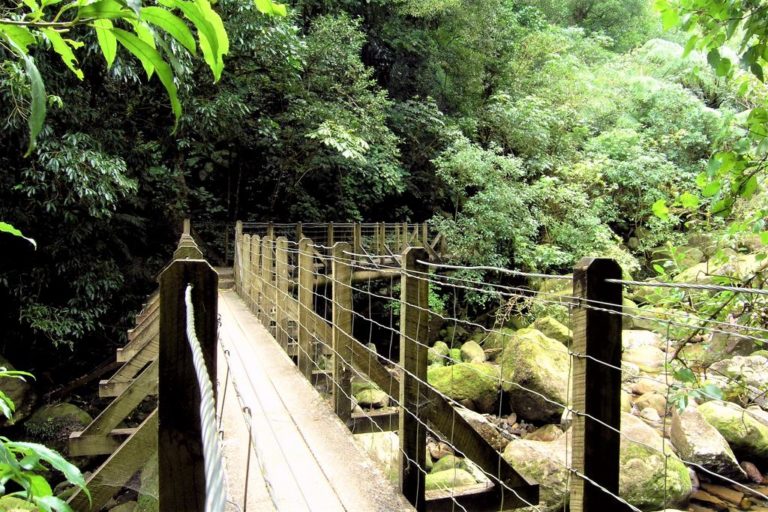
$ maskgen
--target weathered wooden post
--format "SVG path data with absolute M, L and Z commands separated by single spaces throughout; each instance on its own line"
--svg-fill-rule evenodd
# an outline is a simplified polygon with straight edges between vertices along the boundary
M 312 373 L 314 364 L 314 355 L 312 333 L 309 328 L 310 322 L 314 322 L 312 313 L 314 312 L 314 270 L 313 266 L 314 260 L 310 239 L 302 238 L 299 243 L 298 269 L 298 283 L 299 287 L 298 296 L 299 305 L 298 318 L 299 327 L 298 338 L 299 349 L 298 354 L 298 366 L 302 374 L 311 382 Z
M 262 240 L 262 267 L 261 265 L 263 291 L 261 301 L 262 309 L 261 323 L 269 330 L 271 321 L 272 309 L 272 298 L 275 294 L 272 290 L 273 282 L 273 239 L 269 236 L 265 236 Z
M 577 475 L 571 480 L 570 508 L 571 512 L 585 512 L 608 510 L 621 512 L 629 509 L 610 494 L 618 495 L 619 485 L 620 420 L 621 372 L 615 368 L 621 367 L 622 335 L 622 318 L 620 314 L 622 310 L 622 288 L 620 284 L 606 282 L 607 279 L 622 279 L 621 267 L 612 259 L 584 258 L 574 267 L 573 292 L 577 302 L 572 313 L 573 331 L 572 361 L 573 367 L 573 429 L 572 466 L 575 471 L 603 487 L 604 491 Z
M 233 268 L 233 275 L 235 282 L 235 289 L 238 294 L 240 293 L 241 274 L 240 257 L 239 259 L 240 248 L 243 226 L 242 221 L 237 220 L 235 228 L 235 246 Z
M 426 247 L 429 243 L 428 226 L 429 225 L 425 222 L 421 224 L 421 246 Z
M 327 246 L 332 248 L 335 242 L 335 236 L 334 223 L 330 221 L 327 225 L 326 247 Z
M 353 223 L 353 235 L 352 252 L 355 254 L 362 254 L 362 225 L 359 223 Z M 354 256 L 353 259 L 357 259 Z
M 193 512 L 203 512 L 205 503 L 205 481 L 200 414 L 200 393 L 187 336 L 185 293 L 188 284 L 192 286 L 192 298 L 195 320 L 194 329 L 201 344 L 208 372 L 214 380 L 216 375 L 217 309 L 218 275 L 200 254 L 198 259 L 175 259 L 160 275 L 160 301 L 158 411 L 158 476 L 159 510 L 181 510 Z
M 257 235 L 252 235 L 251 238 L 250 265 L 249 269 L 250 283 L 250 293 L 246 302 L 254 314 L 257 310 L 257 303 L 261 287 L 260 265 L 261 245 L 261 238 Z
M 266 236 L 271 238 L 274 239 L 275 237 L 275 230 L 274 223 L 270 221 L 267 224 L 266 232 Z
M 351 375 L 352 345 L 355 341 L 352 337 L 353 298 L 351 285 L 352 269 L 349 264 L 349 256 L 343 253 L 349 252 L 350 244 L 343 242 L 337 242 L 332 249 L 332 335 L 334 398 L 334 410 L 341 420 L 345 422 L 351 419 Z
M 407 272 L 428 272 L 428 268 L 418 261 L 425 261 L 429 257 L 423 248 L 406 248 L 402 258 L 401 291 L 400 363 L 404 370 L 400 381 L 399 400 L 401 406 L 399 415 L 400 465 L 400 484 L 402 493 L 418 511 L 426 510 L 424 491 L 425 476 L 423 472 L 426 467 L 426 417 L 422 417 L 422 411 L 427 401 L 425 393 L 427 378 L 428 328 L 429 324 L 428 307 L 428 282 Z
M 410 239 L 409 224 L 406 222 L 402 222 L 402 251 L 405 251 L 410 245 Z
M 376 253 L 380 255 L 384 254 L 385 250 L 386 242 L 386 227 L 385 223 L 381 222 L 377 224 L 376 249 Z
M 393 225 L 394 234 L 393 232 L 393 240 L 391 250 L 394 252 L 403 252 L 405 248 L 401 245 L 401 241 L 400 224 L 395 222 Z
M 287 332 L 288 326 L 288 295 L 289 291 L 288 272 L 288 243 L 287 238 L 282 236 L 277 238 L 275 245 L 275 286 L 274 290 L 275 318 L 275 339 L 284 350 L 288 350 L 289 337 Z
M 242 236 L 241 250 L 242 260 L 240 264 L 242 269 L 242 281 L 240 295 L 241 298 L 247 305 L 248 297 L 252 281 L 252 276 L 250 275 L 251 263 L 251 259 L 250 255 L 251 249 L 251 237 L 248 233 Z
M 304 237 L 303 230 L 303 226 L 301 222 L 297 222 L 295 232 L 296 240 L 297 242 L 303 239 Z

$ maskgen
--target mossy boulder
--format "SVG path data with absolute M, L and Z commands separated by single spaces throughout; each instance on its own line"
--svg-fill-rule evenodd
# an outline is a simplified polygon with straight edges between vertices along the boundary
M 429 473 L 425 477 L 425 490 L 442 490 L 465 486 L 473 485 L 477 483 L 473 476 L 465 470 L 461 469 L 449 469 L 442 471 Z
M 450 349 L 446 343 L 442 341 L 436 341 L 433 346 L 428 349 L 428 361 L 430 365 L 444 365 L 448 362 L 448 358 Z
M 524 329 L 517 332 L 512 342 L 508 343 L 498 360 L 500 365 L 503 382 L 503 389 L 508 398 L 511 408 L 520 418 L 534 422 L 555 423 L 559 421 L 563 408 L 560 404 L 565 404 L 567 395 L 569 358 L 567 350 L 560 342 L 535 329 Z
M 516 330 L 508 327 L 504 327 L 490 332 L 481 331 L 472 336 L 472 340 L 475 341 L 483 347 L 486 351 L 495 349 L 502 350 L 510 340 L 514 337 Z
M 372 389 L 380 389 L 374 382 L 370 381 L 359 376 L 356 375 L 351 378 L 351 392 L 353 396 L 358 394 L 365 390 Z
M 399 457 L 400 451 L 399 438 L 395 432 L 373 432 L 375 433 L 356 434 L 353 436 L 356 443 L 361 446 L 368 456 L 374 460 L 390 481 L 397 481 L 399 474 Z M 428 467 L 432 463 L 432 459 L 427 451 L 426 458 Z
M 434 462 L 431 472 L 435 473 L 447 470 L 456 469 L 462 469 L 467 470 L 467 464 L 465 459 L 456 456 L 452 454 L 448 454 Z
M 453 399 L 459 401 L 471 401 L 475 409 L 481 412 L 491 412 L 497 400 L 499 388 L 499 369 L 491 364 L 465 363 L 460 363 L 451 366 L 443 367 L 433 367 L 428 370 L 428 382 L 441 392 Z
M 454 364 L 460 363 L 462 362 L 461 357 L 461 352 L 459 348 L 451 348 L 449 352 L 449 358 L 451 363 Z
M 28 434 L 37 441 L 41 442 L 58 451 L 66 453 L 70 433 L 81 430 L 92 422 L 92 417 L 86 412 L 74 404 L 66 403 L 46 404 L 37 410 L 25 421 L 24 426 Z
M 2 378 L 0 381 L 0 391 L 4 392 L 14 403 L 16 408 L 11 421 L 0 417 L 0 425 L 6 424 L 13 424 L 22 421 L 30 415 L 37 401 L 37 396 L 31 383 L 26 378 L 25 380 L 14 378 Z M 15 370 L 16 368 L 4 357 L 0 356 L 0 366 L 8 370 Z
M 389 406 L 389 396 L 383 390 L 370 388 L 369 389 L 365 389 L 354 395 L 354 397 L 358 404 L 363 407 L 374 408 L 383 408 Z
M 540 331 L 545 335 L 558 341 L 566 345 L 570 345 L 573 337 L 573 333 L 568 327 L 552 317 L 547 316 L 545 317 L 538 318 L 533 322 L 532 327 Z
M 461 346 L 460 351 L 461 358 L 463 362 L 474 363 L 482 363 L 486 361 L 486 356 L 484 350 L 477 342 L 471 340 L 466 342 Z
M 763 461 L 768 461 L 768 425 L 756 418 L 750 413 L 741 407 L 733 403 L 718 401 L 710 401 L 698 406 L 698 410 L 707 422 L 711 425 L 726 439 L 736 455 L 745 455 L 750 460 L 757 458 Z

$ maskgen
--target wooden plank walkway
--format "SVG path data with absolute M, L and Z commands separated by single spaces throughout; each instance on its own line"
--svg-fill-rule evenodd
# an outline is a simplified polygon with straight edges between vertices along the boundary
M 334 414 L 330 406 L 302 376 L 292 361 L 262 325 L 250 312 L 234 291 L 219 290 L 219 313 L 221 317 L 220 337 L 223 348 L 230 351 L 230 373 L 241 400 L 251 411 L 254 448 L 251 457 L 250 472 L 260 472 L 263 481 L 250 484 L 260 488 L 248 489 L 264 505 L 265 496 L 269 497 L 270 505 L 247 510 L 310 511 L 332 512 L 337 511 L 374 512 L 414 510 L 354 441 L 348 429 Z M 226 366 L 226 359 L 222 358 L 219 366 Z M 235 479 L 245 482 L 240 474 Z M 230 436 L 225 430 L 225 442 Z

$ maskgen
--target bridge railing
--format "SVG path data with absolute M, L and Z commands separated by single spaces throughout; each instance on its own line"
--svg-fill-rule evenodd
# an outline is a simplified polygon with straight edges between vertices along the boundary
M 218 333 L 218 276 L 202 255 L 190 232 L 189 220 L 184 222 L 184 230 L 172 261 L 159 275 L 159 288 L 136 319 L 136 327 L 129 331 L 129 343 L 117 352 L 117 360 L 124 363 L 112 376 L 99 384 L 100 396 L 114 399 L 84 431 L 72 433 L 69 452 L 74 455 L 108 455 L 107 459 L 87 481 L 92 501 L 79 492 L 68 500 L 74 511 L 99 510 L 157 455 L 157 494 L 148 499 L 156 499 L 159 511 L 174 510 L 216 512 L 223 511 L 225 494 L 221 456 L 215 420 L 215 395 L 210 376 L 215 376 Z M 136 429 L 117 428 L 147 397 L 157 396 L 157 407 Z
M 711 467 L 694 456 L 673 448 L 666 438 L 670 429 L 678 429 L 689 412 L 672 406 L 684 397 L 701 402 L 718 398 L 705 383 L 711 375 L 686 366 L 690 362 L 679 354 L 693 343 L 719 336 L 762 343 L 768 338 L 768 329 L 741 325 L 714 316 L 705 318 L 671 308 L 664 312 L 624 301 L 627 290 L 640 297 L 642 290 L 670 291 L 669 299 L 695 302 L 722 293 L 762 299 L 767 290 L 687 283 L 623 281 L 621 267 L 612 259 L 586 258 L 577 263 L 571 276 L 535 274 L 494 267 L 452 265 L 430 260 L 427 250 L 414 246 L 399 252 L 356 251 L 346 240 L 329 246 L 305 237 L 299 240 L 249 233 L 246 225 L 236 233 L 237 292 L 297 363 L 300 371 L 329 396 L 337 415 L 356 433 L 398 431 L 400 489 L 418 510 L 499 510 L 527 506 L 542 509 L 567 506 L 574 512 L 597 510 L 638 511 L 652 506 L 645 485 L 657 485 L 656 508 L 666 508 L 685 501 L 691 488 L 686 467 L 742 493 L 766 499 L 759 489 L 748 489 L 736 474 Z M 475 484 L 453 477 L 456 487 L 435 482 L 427 454 L 443 450 L 461 457 Z M 644 466 L 643 480 L 620 482 L 620 462 Z M 499 311 L 496 318 L 476 320 L 465 310 L 468 303 Z M 627 390 L 657 389 L 655 397 L 634 397 L 636 415 L 628 414 Z M 530 435 L 529 423 L 559 423 L 559 429 Z M 523 476 L 519 470 L 544 476 L 541 488 Z M 721 375 L 723 386 L 739 384 L 740 376 Z M 533 319 L 535 331 L 508 327 Z M 649 410 L 637 414 L 645 401 L 654 404 L 658 419 Z M 362 396 L 360 387 L 384 392 Z M 475 387 L 470 396 L 464 392 L 468 380 Z M 746 416 L 758 414 L 743 408 Z

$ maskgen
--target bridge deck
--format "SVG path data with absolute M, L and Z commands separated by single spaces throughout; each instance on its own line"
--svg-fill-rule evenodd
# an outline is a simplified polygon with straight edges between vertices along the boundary
M 313 511 L 395 511 L 412 509 L 353 439 L 349 431 L 333 413 L 329 405 L 303 377 L 288 356 L 233 291 L 221 290 L 219 295 L 220 331 L 221 344 L 230 354 L 230 374 L 243 404 L 251 410 L 253 447 L 249 472 L 245 472 L 247 437 L 242 441 L 243 426 L 232 425 L 233 432 L 227 432 L 227 414 L 224 421 L 225 443 L 229 443 L 228 471 L 231 485 L 242 486 L 249 474 L 248 510 Z M 234 389 L 227 390 L 225 408 L 236 404 Z M 221 358 L 219 367 L 226 368 L 226 359 Z

